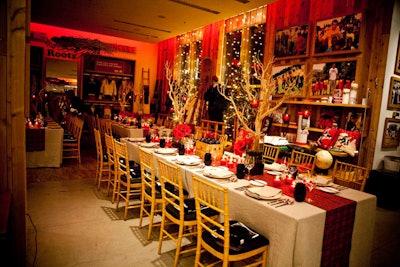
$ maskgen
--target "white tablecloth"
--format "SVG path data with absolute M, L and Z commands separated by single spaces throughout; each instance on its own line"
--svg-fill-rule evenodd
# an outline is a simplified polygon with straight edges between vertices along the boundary
M 192 174 L 222 185 L 229 188 L 230 218 L 242 221 L 262 234 L 270 240 L 270 246 L 268 260 L 268 266 L 272 267 L 293 266 L 320 266 L 326 211 L 305 202 L 296 202 L 292 205 L 276 208 L 267 204 L 267 202 L 254 199 L 245 195 L 244 191 L 238 191 L 233 188 L 248 185 L 249 181 L 241 180 L 233 183 L 225 180 L 211 179 L 204 176 L 194 167 L 181 166 L 184 185 L 190 196 L 193 196 Z M 357 202 L 350 258 L 350 266 L 369 266 L 374 228 L 376 205 L 376 196 L 350 189 L 341 190 L 338 195 Z M 127 141 L 130 160 L 139 161 L 138 145 Z M 173 157 L 154 153 L 155 159 L 160 157 L 169 160 Z
M 45 150 L 42 151 L 26 152 L 26 168 L 49 167 L 60 167 L 62 160 L 62 155 L 63 151 L 62 147 L 63 143 L 63 138 L 64 130 L 58 124 L 54 123 L 49 124 L 49 126 L 45 128 Z
M 143 137 L 143 129 L 139 129 L 134 127 L 135 126 L 130 126 L 116 123 L 112 123 L 112 130 L 114 134 L 120 137 L 124 137 L 135 138 Z

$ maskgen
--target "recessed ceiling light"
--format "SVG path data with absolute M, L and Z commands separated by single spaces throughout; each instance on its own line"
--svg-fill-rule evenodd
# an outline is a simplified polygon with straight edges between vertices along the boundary
M 170 1 L 179 4 L 187 6 L 193 8 L 201 10 L 207 12 L 215 14 L 220 14 L 220 12 L 215 10 L 210 9 L 208 8 L 193 4 L 183 0 L 168 0 Z
M 113 21 L 115 22 L 131 25 L 143 28 L 159 31 L 168 33 L 172 33 L 171 32 L 170 30 L 166 30 L 158 28 L 156 28 L 144 25 L 137 24 L 126 21 L 123 21 L 114 19 Z

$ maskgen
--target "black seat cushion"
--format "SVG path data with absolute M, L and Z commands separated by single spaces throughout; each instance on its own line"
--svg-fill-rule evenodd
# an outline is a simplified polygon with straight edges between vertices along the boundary
M 167 182 L 165 185 L 166 189 L 171 192 L 173 192 L 177 195 L 179 193 L 177 188 L 173 187 L 175 186 Z M 157 177 L 156 178 L 156 186 L 155 184 L 156 190 L 161 192 L 162 188 L 161 190 L 161 181 L 160 183 Z M 187 190 L 183 188 L 183 194 L 186 198 L 189 194 Z
M 189 221 L 196 220 L 196 214 L 195 199 L 193 198 L 188 198 L 184 200 L 184 213 L 185 211 L 184 219 L 185 221 Z M 179 219 L 179 210 L 175 208 L 172 204 L 168 204 L 166 207 L 166 211 L 171 214 L 174 218 Z M 208 207 L 202 207 L 202 212 L 206 214 L 211 217 L 211 216 L 215 216 L 219 214 L 218 212 Z
M 263 246 L 269 245 L 269 240 L 249 227 L 246 226 L 242 223 L 231 219 L 230 224 L 230 250 L 229 254 L 238 254 L 243 253 L 259 248 Z M 214 235 L 207 231 L 203 231 L 202 235 L 202 239 L 208 244 L 216 250 L 222 253 L 223 251 L 223 241 Z M 215 227 L 212 228 L 212 229 L 222 235 L 223 235 L 223 230 Z
M 134 178 L 140 178 L 141 176 L 141 172 L 140 165 L 133 161 L 129 161 L 130 173 L 131 177 Z M 125 165 L 125 159 L 121 158 L 120 157 L 120 162 Z M 121 167 L 122 170 L 125 171 L 125 168 Z
M 67 138 L 71 136 L 73 136 L 75 135 L 71 132 L 64 132 L 63 136 L 65 137 L 63 138 Z
M 63 142 L 69 143 L 73 143 L 78 141 L 73 135 L 72 136 L 68 136 L 63 138 Z
M 130 181 L 131 185 L 133 183 L 141 183 L 141 178 L 139 177 L 134 177 L 130 176 Z M 124 182 L 126 183 L 127 181 L 126 175 L 124 174 L 122 175 L 121 175 L 120 179 Z
M 161 192 L 156 190 L 155 195 L 156 199 L 161 199 L 162 197 L 162 196 Z M 146 187 L 145 190 L 145 191 L 147 195 L 151 195 L 152 193 L 152 191 L 150 187 Z

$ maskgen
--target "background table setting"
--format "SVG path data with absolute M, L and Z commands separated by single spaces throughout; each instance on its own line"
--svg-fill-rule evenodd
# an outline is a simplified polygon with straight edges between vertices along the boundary
M 139 138 L 144 136 L 144 130 L 141 128 L 136 127 L 138 126 L 131 126 L 127 124 L 118 123 L 116 122 L 111 123 L 113 134 L 120 137 Z

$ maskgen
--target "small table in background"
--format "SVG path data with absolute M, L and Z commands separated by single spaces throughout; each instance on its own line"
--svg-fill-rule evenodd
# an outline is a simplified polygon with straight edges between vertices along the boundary
M 44 150 L 38 151 L 26 152 L 26 168 L 49 167 L 60 167 L 62 162 L 63 145 L 63 141 L 64 129 L 58 124 L 50 120 L 47 126 L 44 130 L 45 136 L 45 142 Z
M 120 137 L 139 138 L 144 136 L 144 132 L 143 129 L 140 129 L 136 127 L 122 124 L 114 123 L 112 123 L 112 130 L 114 134 Z
M 391 171 L 381 170 L 371 170 L 369 177 L 366 183 L 365 189 L 364 191 L 377 196 L 377 206 L 390 210 L 395 210 L 400 209 L 400 198 L 399 194 L 400 182 L 400 173 Z

